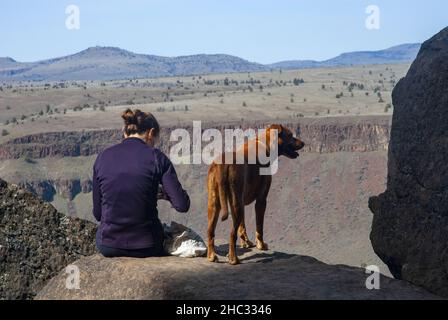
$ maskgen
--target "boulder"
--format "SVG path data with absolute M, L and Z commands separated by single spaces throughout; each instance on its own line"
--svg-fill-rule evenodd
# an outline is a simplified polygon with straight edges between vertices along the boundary
M 205 258 L 158 257 L 143 259 L 121 258 L 105 258 L 99 255 L 82 258 L 72 264 L 79 270 L 79 290 L 72 285 L 72 276 L 63 271 L 49 282 L 35 298 L 39 300 L 68 299 L 82 300 L 117 299 L 261 299 L 267 300 L 276 299 L 436 299 L 439 298 L 406 282 L 380 276 L 380 290 L 366 288 L 366 280 L 370 275 L 364 269 L 340 265 L 327 265 L 311 257 L 287 254 L 273 251 L 262 252 L 255 250 L 239 249 L 242 264 L 235 266 L 227 265 L 225 257 L 227 246 L 218 246 L 218 252 L 221 256 L 220 263 L 211 263 Z M 70 284 L 67 289 L 66 282 Z
M 377 197 L 372 197 L 368 204 L 374 215 L 370 238 L 375 252 L 387 265 L 395 278 L 406 280 L 448 298 L 448 76 L 448 27 L 439 33 L 424 43 L 417 57 L 405 78 L 399 81 L 393 92 L 393 101 L 394 109 L 389 150 L 387 191 Z
M 95 223 L 69 218 L 58 212 L 55 208 L 39 199 L 33 194 L 0 179 L 0 299 L 32 299 L 49 279 L 54 276 L 69 263 L 83 256 L 90 255 L 96 252 L 94 239 L 96 228 Z

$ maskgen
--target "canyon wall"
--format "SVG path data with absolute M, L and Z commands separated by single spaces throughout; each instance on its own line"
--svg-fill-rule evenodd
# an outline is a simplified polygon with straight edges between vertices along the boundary
M 390 117 L 356 117 L 322 118 L 311 119 L 305 118 L 289 122 L 281 122 L 302 138 L 306 142 L 305 152 L 314 152 L 323 153 L 345 151 L 351 152 L 358 151 L 370 151 L 387 150 L 390 127 Z M 75 132 L 56 132 L 35 134 L 17 138 L 0 145 L 0 160 L 25 158 L 34 159 L 49 157 L 67 157 L 88 156 L 97 154 L 107 147 L 120 142 L 123 134 L 117 129 Z M 236 127 L 234 123 L 202 123 L 202 129 L 215 128 L 222 132 L 226 129 L 240 128 L 244 130 L 250 128 L 263 128 L 271 123 L 263 122 L 244 122 Z M 183 128 L 192 134 L 192 125 L 182 125 L 173 127 L 165 127 L 161 128 L 160 147 L 164 152 L 168 152 L 170 144 L 170 135 L 173 130 Z

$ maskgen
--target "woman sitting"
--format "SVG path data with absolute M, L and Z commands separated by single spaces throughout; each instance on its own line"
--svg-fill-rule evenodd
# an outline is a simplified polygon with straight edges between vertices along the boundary
M 98 250 L 106 257 L 118 257 L 123 256 L 140 258 L 163 255 L 163 227 L 158 217 L 157 204 L 159 186 L 162 185 L 163 198 L 171 202 L 172 206 L 179 212 L 188 212 L 190 205 L 190 198 L 179 182 L 173 165 L 167 156 L 154 146 L 159 135 L 160 129 L 158 122 L 152 114 L 137 110 L 133 111 L 129 109 L 122 114 L 124 121 L 124 140 L 120 143 L 106 149 L 98 155 L 93 170 L 93 215 L 100 224 L 97 232 L 96 241 Z

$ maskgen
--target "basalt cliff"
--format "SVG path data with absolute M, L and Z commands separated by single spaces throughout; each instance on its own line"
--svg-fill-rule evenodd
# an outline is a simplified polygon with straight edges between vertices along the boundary
M 417 58 L 411 67 L 406 77 L 398 83 L 393 93 L 394 111 L 389 152 L 387 191 L 378 196 L 371 198 L 369 204 L 374 216 L 370 238 L 375 252 L 388 266 L 395 278 L 404 279 L 448 298 L 448 115 L 448 27 L 423 44 Z
M 303 151 L 319 153 L 369 151 L 387 150 L 390 132 L 390 117 L 386 116 L 371 117 L 307 118 L 289 122 L 282 121 L 281 123 L 289 128 L 308 143 Z M 97 154 L 107 147 L 120 142 L 122 138 L 122 132 L 118 129 L 103 130 L 41 133 L 17 138 L 0 145 L 0 160 L 25 158 L 34 159 L 49 157 L 66 157 L 89 156 Z M 201 129 L 214 128 L 222 132 L 226 129 L 245 129 L 263 128 L 273 122 L 246 122 L 238 125 L 231 123 L 208 123 L 202 124 Z M 174 127 L 161 127 L 159 148 L 164 152 L 168 152 L 171 145 L 170 136 L 174 129 L 185 129 L 193 136 L 193 130 L 192 125 L 181 125 Z

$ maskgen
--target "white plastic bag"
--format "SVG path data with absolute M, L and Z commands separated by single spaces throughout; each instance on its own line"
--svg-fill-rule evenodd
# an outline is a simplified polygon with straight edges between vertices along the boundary
M 207 249 L 205 244 L 201 237 L 195 232 L 189 228 L 181 224 L 172 221 L 170 226 L 163 224 L 164 232 L 164 248 L 167 253 L 171 255 L 188 258 L 205 256 Z

